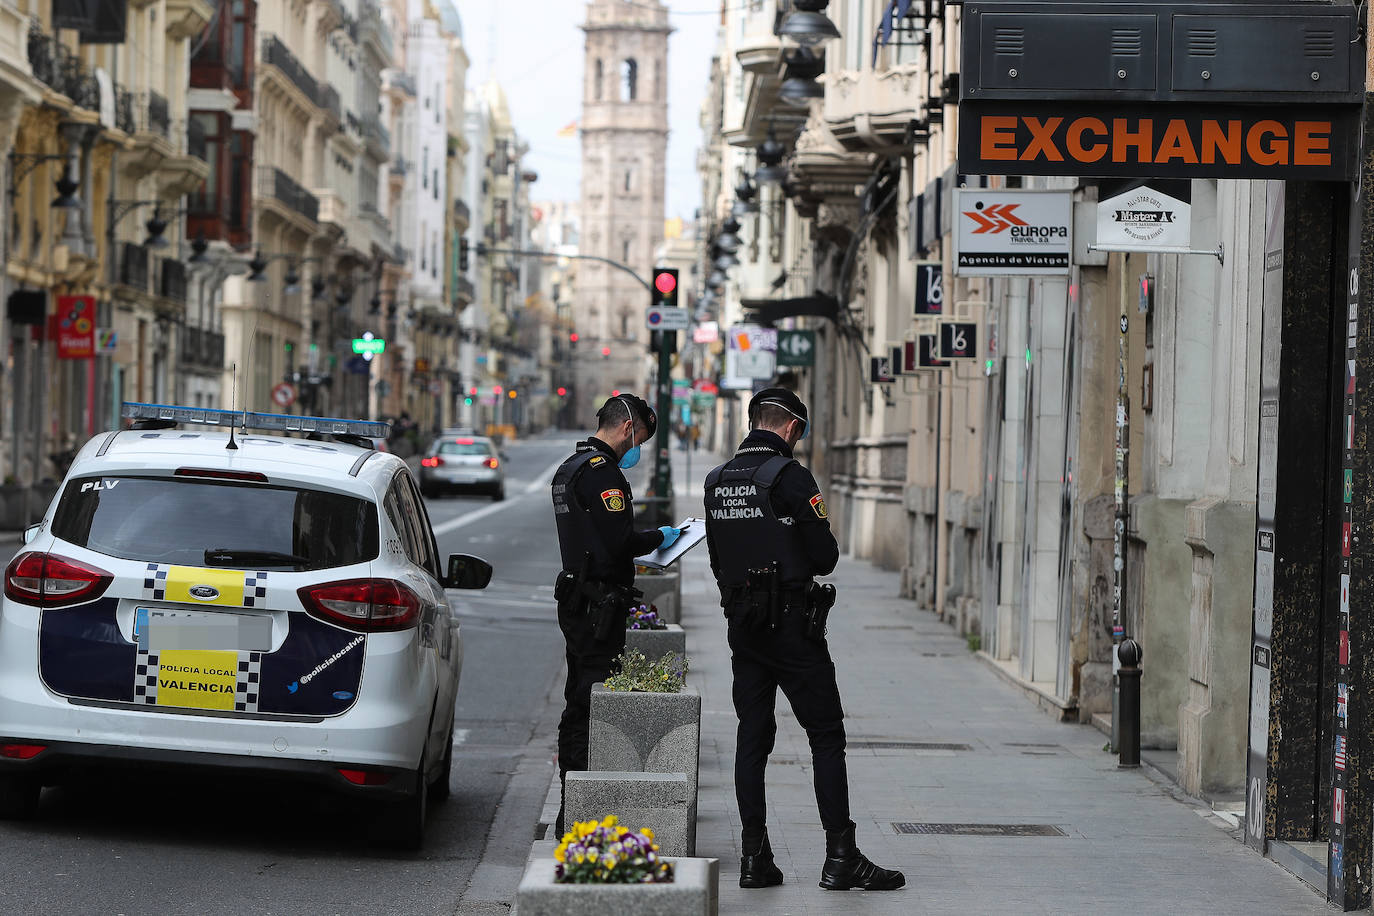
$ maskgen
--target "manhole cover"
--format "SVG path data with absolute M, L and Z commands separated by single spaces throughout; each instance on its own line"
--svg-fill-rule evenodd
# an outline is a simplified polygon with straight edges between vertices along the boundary
M 971 751 L 972 747 L 966 744 L 893 740 L 860 740 L 847 742 L 847 747 L 857 749 L 898 749 L 921 750 L 963 751 Z
M 1067 836 L 1066 832 L 1054 825 L 1034 824 L 988 824 L 966 823 L 925 823 L 895 822 L 891 825 L 897 833 L 913 835 L 949 835 L 972 836 L 1025 837 L 1044 836 Z

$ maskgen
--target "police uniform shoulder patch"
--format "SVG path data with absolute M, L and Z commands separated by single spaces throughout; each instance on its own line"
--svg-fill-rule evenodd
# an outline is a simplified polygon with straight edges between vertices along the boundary
M 608 489 L 601 492 L 600 496 L 608 511 L 615 512 L 623 511 L 626 507 L 626 501 L 623 491 L 619 489 Z
M 822 495 L 817 492 L 809 501 L 812 508 L 818 518 L 825 519 L 828 517 L 826 504 Z
M 604 456 L 596 456 L 590 459 L 589 464 L 590 467 L 597 467 L 605 463 L 606 460 Z

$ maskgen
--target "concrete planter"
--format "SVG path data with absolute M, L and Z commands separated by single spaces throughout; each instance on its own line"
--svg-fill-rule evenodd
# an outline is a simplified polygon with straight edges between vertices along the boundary
M 517 890 L 515 912 L 519 916 L 607 916 L 613 914 L 628 916 L 718 916 L 719 861 L 715 859 L 695 858 L 670 858 L 675 867 L 675 879 L 672 883 L 627 885 L 565 884 L 553 883 L 555 861 L 549 856 L 530 859 Z
M 637 575 L 634 586 L 644 593 L 643 603 L 655 605 L 658 609 L 660 618 L 665 622 L 672 624 L 681 622 L 681 578 L 679 570 L 673 570 L 647 572 Z
M 589 770 L 596 771 L 658 773 L 683 773 L 687 776 L 688 800 L 689 851 L 695 850 L 701 711 L 701 695 L 690 684 L 677 694 L 609 691 L 599 683 L 592 689 L 589 737 Z
M 637 649 L 649 660 L 655 660 L 670 652 L 686 655 L 686 639 L 685 632 L 680 624 L 669 624 L 668 628 L 663 630 L 626 630 L 626 650 Z
M 689 855 L 693 851 L 690 846 L 689 813 L 687 776 L 682 773 L 662 773 L 587 771 L 574 771 L 567 774 L 564 794 L 566 822 L 600 821 L 609 814 L 615 814 L 621 823 L 638 829 L 651 828 L 661 854 L 667 856 Z

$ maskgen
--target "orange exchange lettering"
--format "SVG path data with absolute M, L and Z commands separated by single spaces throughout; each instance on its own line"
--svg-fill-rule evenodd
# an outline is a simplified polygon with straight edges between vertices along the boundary
M 980 118 L 979 153 L 984 161 L 1033 161 L 1095 163 L 1105 160 L 1115 164 L 1166 164 L 1175 162 L 1189 165 L 1331 166 L 1332 121 L 1295 121 L 1289 124 L 1267 118 L 1248 123 L 1240 119 L 1202 119 L 1198 120 L 1134 118 L 993 116 L 985 115 Z

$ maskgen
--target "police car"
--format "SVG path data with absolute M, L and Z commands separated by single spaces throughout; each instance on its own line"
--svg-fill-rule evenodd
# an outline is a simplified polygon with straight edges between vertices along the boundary
M 306 780 L 379 803 L 377 828 L 400 846 L 421 844 L 428 800 L 449 795 L 454 707 L 462 660 L 461 634 L 444 589 L 486 587 L 492 568 L 480 558 L 454 554 L 442 563 L 423 502 L 405 462 L 372 449 L 366 438 L 386 435 L 386 424 L 126 403 L 134 429 L 98 434 L 80 450 L 44 519 L 25 533 L 25 545 L 6 568 L 0 628 L 0 818 L 33 816 L 43 783 L 88 764 L 181 765 L 253 771 Z M 262 433 L 314 433 L 309 440 Z

